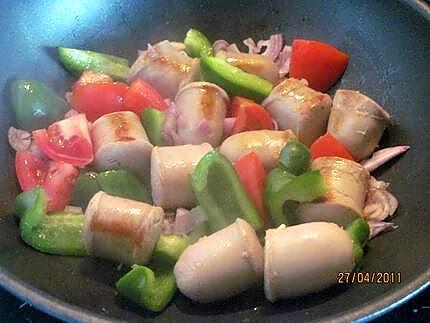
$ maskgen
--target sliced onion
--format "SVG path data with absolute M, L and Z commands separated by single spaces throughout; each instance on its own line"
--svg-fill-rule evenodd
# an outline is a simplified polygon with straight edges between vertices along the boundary
M 266 48 L 266 50 L 261 54 L 268 57 L 274 61 L 276 60 L 276 59 L 279 55 L 282 49 L 283 41 L 283 39 L 282 34 L 275 34 L 270 36 L 271 37 L 267 40 L 262 40 L 258 41 L 257 46 L 259 48 L 267 47 Z
M 287 75 L 289 71 L 290 60 L 291 60 L 292 47 L 290 46 L 285 45 L 275 62 L 279 68 L 279 77 L 282 78 L 286 76 L 284 75 Z
M 202 119 L 197 126 L 197 131 L 198 131 L 203 135 L 211 135 L 213 131 L 209 123 L 206 119 Z M 179 124 L 178 127 L 180 127 Z
M 382 181 L 378 181 L 372 176 L 369 183 L 369 188 L 365 203 L 363 210 L 364 215 L 365 219 L 372 221 L 383 221 L 388 217 L 394 214 L 398 206 L 398 200 L 391 193 L 386 190 L 389 184 Z
M 397 227 L 399 226 L 392 222 L 376 221 L 368 221 L 368 222 L 370 229 L 370 239 L 371 239 L 381 234 L 399 228 Z
M 228 117 L 230 118 L 225 118 L 223 124 L 223 129 L 224 137 L 228 137 L 230 135 L 233 128 L 234 124 L 236 120 L 236 117 Z
M 30 132 L 12 127 L 11 126 L 8 130 L 8 140 L 11 147 L 16 151 L 24 151 L 29 149 L 31 145 L 32 141 L 32 137 Z
M 248 38 L 244 40 L 243 39 L 243 43 L 248 49 L 248 53 L 251 54 L 258 54 L 260 50 L 258 48 L 255 42 L 252 38 Z
M 390 160 L 403 153 L 410 149 L 410 146 L 394 146 L 396 147 L 391 147 L 379 150 L 373 153 L 373 154 L 370 159 L 366 160 L 362 162 L 361 163 L 365 169 L 366 168 L 369 172 L 371 172 L 376 169 Z

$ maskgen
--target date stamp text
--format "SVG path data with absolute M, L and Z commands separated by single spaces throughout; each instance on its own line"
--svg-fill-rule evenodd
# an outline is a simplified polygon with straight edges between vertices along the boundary
M 401 284 L 401 272 L 339 272 L 337 276 L 337 283 L 340 284 Z

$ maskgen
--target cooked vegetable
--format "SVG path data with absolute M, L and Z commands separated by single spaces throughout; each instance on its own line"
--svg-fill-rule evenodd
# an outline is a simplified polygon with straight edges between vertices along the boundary
M 263 274 L 263 251 L 254 230 L 248 223 L 241 219 L 237 219 L 234 223 L 206 237 L 201 238 L 198 242 L 188 247 L 180 257 L 174 268 L 174 272 L 178 287 L 183 294 L 195 301 L 205 303 L 225 299 L 231 296 L 238 294 L 247 289 L 259 281 Z
M 310 153 L 308 148 L 297 140 L 290 140 L 286 144 L 281 151 L 279 159 L 279 164 L 281 168 L 292 174 L 297 176 L 302 174 L 309 170 L 310 164 Z
M 343 52 L 325 43 L 313 40 L 295 39 L 292 45 L 292 51 L 289 72 L 290 77 L 300 79 L 304 78 L 309 82 L 309 86 L 314 89 L 323 92 L 329 89 L 341 76 L 345 70 L 349 60 L 349 56 Z
M 223 228 L 234 222 L 238 218 L 244 218 L 259 233 L 263 228 L 263 223 L 256 208 L 248 196 L 239 179 L 231 163 L 221 154 L 215 151 L 210 151 L 199 162 L 190 177 L 192 188 L 195 196 L 199 204 L 204 210 L 207 217 L 209 226 L 213 232 Z
M 280 153 L 282 149 L 289 140 L 295 137 L 291 130 L 282 131 L 268 130 L 259 130 L 255 131 L 248 131 L 236 134 L 229 137 L 225 140 L 219 148 L 219 152 L 228 158 L 233 163 L 245 155 L 251 152 L 255 152 L 259 156 L 263 163 L 266 170 L 268 171 L 272 169 L 277 165 Z
M 181 207 L 190 207 L 195 205 L 195 199 L 189 179 L 189 174 L 191 174 L 202 157 L 213 148 L 207 143 L 199 145 L 187 145 L 163 147 L 155 147 L 152 152 L 151 159 L 151 180 L 152 196 L 154 204 L 167 209 Z
M 183 252 L 189 245 L 189 240 L 185 236 L 173 235 L 161 235 L 154 249 L 152 257 L 152 261 L 163 266 L 172 268 Z
M 271 83 L 255 75 L 247 73 L 238 68 L 231 65 L 219 58 L 213 57 L 202 57 L 200 61 L 201 67 L 201 76 L 203 80 L 217 84 L 228 92 L 232 96 L 240 96 L 252 99 L 257 102 L 261 102 L 264 98 L 268 96 L 273 87 Z
M 34 194 L 33 199 L 33 203 L 25 205 L 25 210 L 22 215 L 20 223 L 20 231 L 22 239 L 33 248 L 42 252 L 66 256 L 71 255 L 78 256 L 87 255 L 82 237 L 84 218 L 83 214 L 54 214 L 46 215 L 47 205 L 47 198 L 45 193 L 41 188 L 37 188 L 30 194 Z
M 226 92 L 221 88 L 214 84 L 206 82 L 192 82 L 181 88 L 178 92 L 175 99 L 177 118 L 177 132 L 184 144 L 200 144 L 206 142 L 217 148 L 221 142 L 223 137 L 223 122 L 227 112 L 229 102 L 229 98 Z
M 101 190 L 100 186 L 97 180 L 97 173 L 91 171 L 85 172 L 80 174 L 75 183 L 73 189 L 71 200 L 72 205 L 78 206 L 85 210 L 90 200 L 97 192 Z
M 271 92 L 269 97 L 264 100 L 263 105 L 278 124 L 281 130 L 291 129 L 302 143 L 309 146 L 320 136 L 325 133 L 332 103 L 330 96 L 314 90 L 308 87 L 306 81 L 292 78 L 288 78 L 278 84 Z
M 270 219 L 267 211 L 264 204 L 264 184 L 266 176 L 266 172 L 263 164 L 261 160 L 256 153 L 252 152 L 244 156 L 234 163 L 234 167 L 247 193 L 257 208 L 266 228 L 270 226 Z
M 163 123 L 165 118 L 164 113 L 155 108 L 147 107 L 141 111 L 141 120 L 146 133 L 151 143 L 155 146 L 161 146 L 165 145 L 162 137 Z
M 266 181 L 265 196 L 265 204 L 269 212 L 273 225 L 290 224 L 289 215 L 294 212 L 291 207 L 286 209 L 283 205 L 288 201 L 293 201 L 302 203 L 312 201 L 324 195 L 325 191 L 324 179 L 318 171 L 307 172 L 299 176 L 295 176 L 288 173 L 280 172 L 275 170 L 270 173 Z
M 390 124 L 390 116 L 384 109 L 373 100 L 357 91 L 347 90 L 337 90 L 333 100 L 333 108 L 328 123 L 327 131 L 340 142 L 341 142 L 354 158 L 355 160 L 359 161 L 370 156 L 378 145 L 385 128 Z
M 410 146 L 395 146 L 393 147 L 385 148 L 377 151 L 372 154 L 371 158 L 362 162 L 363 167 L 370 172 L 374 171 L 376 169 L 390 160 L 403 153 L 410 149 Z
M 72 48 L 58 47 L 59 58 L 62 64 L 72 73 L 79 76 L 83 71 L 89 70 L 106 74 L 110 76 L 115 80 L 126 81 L 129 68 L 127 59 L 122 58 L 115 56 L 96 52 L 87 50 L 73 49 Z
M 353 241 L 354 262 L 354 266 L 357 267 L 360 263 L 364 254 L 363 248 L 369 239 L 370 235 L 370 228 L 368 224 L 363 218 L 358 218 L 352 222 L 346 229 L 346 230 L 351 237 Z
M 164 216 L 164 211 L 160 208 L 145 203 L 119 197 L 115 197 L 100 191 L 91 199 L 85 213 L 85 221 L 83 234 L 86 248 L 89 254 L 99 257 L 108 259 L 125 264 L 145 264 L 149 261 L 154 247 L 161 233 L 161 227 Z
M 232 100 L 230 111 L 231 116 L 236 118 L 232 129 L 231 134 L 235 134 L 241 132 L 255 130 L 273 130 L 273 124 L 272 119 L 269 113 L 260 105 L 248 99 L 236 96 Z
M 30 190 L 22 192 L 16 197 L 15 202 L 15 211 L 16 215 L 20 218 L 24 215 L 25 211 L 34 205 L 37 198 L 41 189 L 39 186 L 35 187 Z
M 84 114 L 78 114 L 78 115 L 53 123 L 46 129 L 40 129 L 33 132 L 33 138 L 40 149 L 49 157 L 54 160 L 68 163 L 74 166 L 84 167 L 93 161 L 94 157 L 87 119 Z
M 338 273 L 353 271 L 354 264 L 353 243 L 349 234 L 334 223 L 318 222 L 304 224 L 286 227 L 282 225 L 276 229 L 267 230 L 264 251 L 265 256 L 264 265 L 264 286 L 266 298 L 272 302 L 280 299 L 301 296 L 322 290 L 337 283 Z
M 144 108 L 151 107 L 155 108 L 159 110 L 164 110 L 167 108 L 167 104 L 157 90 L 148 83 L 141 79 L 137 79 L 131 83 L 124 97 L 124 110 L 131 111 L 138 113 Z
M 12 108 L 18 128 L 30 131 L 47 127 L 52 123 L 64 117 L 64 115 L 68 109 L 67 103 L 62 98 L 58 97 L 55 93 L 40 82 L 33 80 L 18 80 L 12 82 L 10 87 Z
M 313 160 L 320 157 L 340 157 L 345 159 L 354 160 L 354 159 L 345 147 L 334 137 L 330 133 L 326 133 L 326 134 L 320 137 L 311 145 L 310 149 Z
M 320 171 L 325 183 L 325 193 L 323 198 L 318 201 L 310 203 L 305 203 L 299 206 L 296 213 L 298 223 L 321 221 L 333 222 L 343 227 L 347 226 L 358 217 L 362 217 L 364 203 L 368 187 L 369 177 L 369 173 L 359 164 L 353 161 L 337 157 L 321 157 L 312 161 L 311 169 Z
M 190 29 L 186 34 L 185 40 L 184 41 L 185 49 L 186 53 L 192 57 L 213 56 L 213 49 L 211 43 L 205 35 L 199 31 L 195 29 Z

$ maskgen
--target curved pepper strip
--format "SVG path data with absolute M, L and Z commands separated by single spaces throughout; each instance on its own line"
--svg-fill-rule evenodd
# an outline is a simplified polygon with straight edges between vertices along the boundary
M 45 192 L 40 188 L 35 188 L 32 192 L 33 203 L 25 206 L 26 208 L 22 215 L 20 223 L 20 228 L 21 238 L 29 245 L 35 249 L 45 253 L 61 255 L 68 256 L 66 255 L 80 256 L 87 255 L 83 239 L 82 233 L 84 221 L 84 214 L 64 214 L 66 213 L 46 215 L 47 203 L 47 198 Z M 19 208 L 20 213 L 25 209 Z
M 346 229 L 353 241 L 354 261 L 356 267 L 359 265 L 363 257 L 364 253 L 363 249 L 369 239 L 370 233 L 370 229 L 368 223 L 362 218 L 358 218 L 352 222 Z
M 204 34 L 199 31 L 195 29 L 189 29 L 184 40 L 185 49 L 188 55 L 192 57 L 213 56 L 213 50 L 212 45 L 208 39 Z
M 245 220 L 260 234 L 263 229 L 263 222 L 254 204 L 249 197 L 241 183 L 239 178 L 230 161 L 217 151 L 212 151 L 203 156 L 190 176 L 191 185 L 196 198 L 206 214 L 209 226 L 212 232 L 218 231 L 232 223 L 239 217 Z

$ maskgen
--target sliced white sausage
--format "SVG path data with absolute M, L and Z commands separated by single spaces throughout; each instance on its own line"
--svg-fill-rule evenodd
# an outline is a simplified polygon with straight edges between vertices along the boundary
M 240 293 L 253 285 L 263 277 L 263 250 L 253 229 L 245 220 L 237 219 L 234 223 L 225 228 L 199 240 L 194 244 L 188 247 L 180 257 L 174 268 L 174 272 L 178 287 L 183 294 L 197 302 L 206 303 L 224 299 Z
M 333 222 L 345 227 L 353 221 L 357 216 L 363 216 L 363 209 L 369 183 L 370 175 L 366 169 L 361 165 L 353 161 L 337 157 L 321 157 L 312 161 L 311 168 L 314 170 L 319 170 L 323 177 L 325 182 L 325 197 L 317 202 L 301 204 L 296 211 L 298 223 L 321 221 Z
M 328 132 L 343 144 L 356 160 L 361 160 L 370 156 L 374 151 L 378 145 L 384 130 L 390 123 L 390 116 L 384 109 L 373 100 L 357 91 L 347 90 L 337 90 L 333 100 L 333 106 L 328 125 Z
M 219 152 L 226 156 L 230 161 L 234 162 L 250 152 L 255 152 L 261 159 L 266 170 L 273 169 L 276 165 L 279 158 L 279 155 L 282 149 L 290 139 L 295 137 L 294 133 L 290 130 L 283 131 L 269 130 L 257 130 L 255 131 L 248 131 L 235 134 L 227 138 L 222 144 L 219 149 Z
M 95 165 L 98 171 L 113 169 L 124 168 L 131 171 L 143 179 L 149 178 L 150 158 L 153 146 L 149 141 L 144 129 L 139 119 L 135 113 L 126 111 L 116 112 L 105 115 L 97 119 L 93 124 L 91 130 L 91 137 L 93 142 L 95 155 Z
M 177 118 L 177 132 L 184 144 L 199 144 L 207 142 L 216 148 L 221 143 L 223 136 L 224 119 L 228 108 L 229 98 L 226 92 L 221 88 L 214 84 L 206 82 L 192 82 L 180 89 L 175 99 Z
M 229 52 L 222 50 L 216 53 L 216 56 L 225 60 L 231 65 L 235 66 L 249 73 L 257 75 L 273 84 L 278 81 L 278 77 L 279 69 L 277 65 L 271 59 L 266 56 L 261 55 L 257 54 L 252 54 L 237 52 Z
M 91 255 L 129 265 L 136 264 L 146 264 L 150 258 L 153 249 L 161 233 L 164 216 L 164 212 L 162 208 L 153 206 L 145 203 L 118 197 L 111 196 L 101 191 L 93 196 L 89 203 L 85 213 L 85 221 L 83 233 L 86 248 L 90 255 Z
M 175 43 L 164 40 L 152 46 L 148 44 L 148 49 L 140 53 L 139 57 L 131 67 L 129 73 L 128 78 L 129 82 L 141 78 L 148 82 L 165 98 L 169 98 L 173 100 L 178 91 L 181 87 L 195 79 L 198 74 L 199 68 L 198 59 L 194 59 L 190 57 L 185 53 L 183 44 Z
M 336 283 L 339 272 L 350 272 L 353 268 L 353 241 L 347 232 L 334 223 L 315 222 L 286 227 L 282 225 L 276 229 L 266 230 L 264 254 L 264 286 L 266 298 L 272 302 L 280 299 L 301 296 L 314 292 L 320 291 Z
M 325 133 L 332 103 L 332 101 L 329 95 L 316 91 L 308 87 L 305 80 L 300 81 L 296 79 L 289 78 L 277 85 L 263 102 L 263 104 L 278 124 L 281 129 L 291 129 L 296 135 L 301 142 L 308 146 L 312 144 L 317 138 Z
M 206 143 L 199 145 L 186 145 L 176 146 L 156 147 L 152 150 L 151 161 L 151 178 L 152 196 L 154 204 L 164 208 L 164 209 L 184 207 L 191 207 L 195 205 L 195 201 L 188 175 L 192 172 L 199 161 L 206 153 L 212 150 L 211 144 Z

